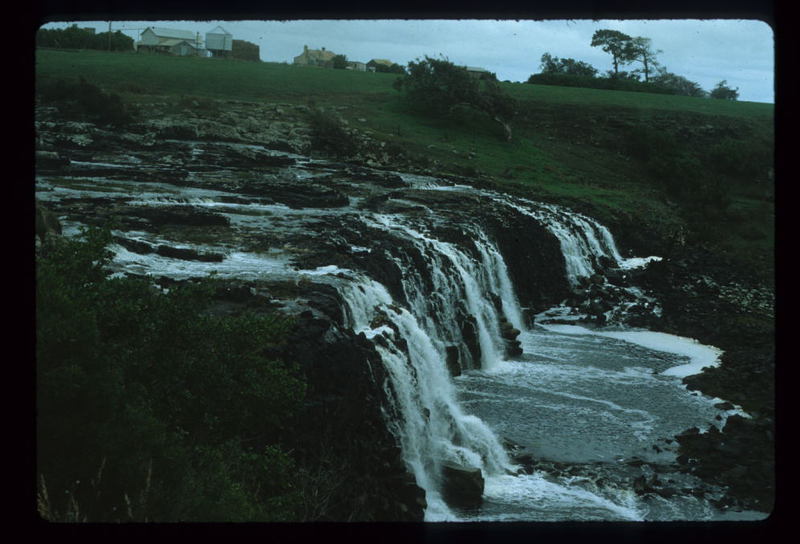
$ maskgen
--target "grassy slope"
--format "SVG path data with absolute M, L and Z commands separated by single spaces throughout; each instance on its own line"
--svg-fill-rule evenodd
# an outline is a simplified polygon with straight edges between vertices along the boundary
M 415 115 L 391 85 L 396 75 L 298 67 L 280 64 L 85 51 L 77 52 L 42 50 L 37 53 L 36 75 L 39 81 L 82 77 L 132 102 L 152 100 L 153 96 L 187 97 L 343 106 L 342 115 L 352 125 L 370 132 L 375 138 L 400 145 L 408 153 L 435 162 L 437 170 L 463 174 L 484 173 L 506 188 L 577 206 L 612 224 L 621 217 L 641 221 L 653 230 L 674 231 L 678 226 L 674 205 L 648 178 L 646 166 L 626 152 L 640 128 L 672 135 L 697 147 L 713 145 L 715 138 L 696 133 L 696 127 L 711 126 L 745 142 L 754 141 L 771 150 L 774 107 L 769 104 L 733 102 L 654 94 L 508 83 L 502 87 L 519 101 L 519 114 L 514 124 L 514 141 L 505 144 L 499 137 L 499 128 L 472 111 L 446 119 L 431 119 Z M 771 261 L 773 238 L 773 205 L 763 199 L 761 185 L 730 179 L 728 183 L 732 201 L 725 215 L 695 226 L 695 230 L 742 261 L 757 260 L 761 269 Z

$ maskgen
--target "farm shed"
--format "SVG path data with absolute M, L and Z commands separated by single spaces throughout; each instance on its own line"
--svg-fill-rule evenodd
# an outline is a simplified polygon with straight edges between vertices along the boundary
M 205 49 L 199 35 L 190 31 L 174 29 L 149 27 L 140 34 L 140 41 L 136 43 L 138 51 L 168 54 L 183 56 L 192 55 L 205 56 Z

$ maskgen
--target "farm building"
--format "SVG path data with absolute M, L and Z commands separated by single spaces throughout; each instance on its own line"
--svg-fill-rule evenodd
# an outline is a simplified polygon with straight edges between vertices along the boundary
M 489 71 L 483 68 L 466 66 L 465 67 L 468 73 L 473 77 L 477 79 L 490 79 L 494 78 L 493 74 Z
M 233 46 L 233 35 L 220 26 L 217 27 L 206 33 L 206 49 L 210 52 L 212 57 L 229 57 L 231 54 Z
M 200 56 L 205 56 L 206 52 L 199 35 L 190 31 L 164 28 L 149 27 L 141 33 L 139 42 L 137 42 L 137 51 L 169 54 L 181 56 L 195 55 Z
M 356 61 L 348 61 L 346 69 L 349 70 L 360 71 L 364 72 L 367 71 L 367 67 L 365 63 Z
M 373 72 L 377 71 L 380 72 L 387 71 L 394 64 L 392 61 L 385 59 L 371 59 L 366 65 L 367 69 Z
M 335 53 L 325 50 L 324 47 L 319 50 L 308 49 L 308 45 L 304 45 L 303 53 L 293 58 L 295 65 L 317 66 L 332 67 L 332 60 L 336 55 Z

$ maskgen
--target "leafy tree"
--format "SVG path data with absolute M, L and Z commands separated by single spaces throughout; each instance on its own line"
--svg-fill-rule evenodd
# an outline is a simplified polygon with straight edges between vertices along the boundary
M 76 49 L 90 49 L 120 51 L 132 51 L 134 47 L 134 40 L 119 31 L 111 32 L 96 33 L 91 30 L 83 29 L 74 24 L 65 29 L 40 29 L 36 35 L 36 45 L 40 47 L 46 47 Z
M 260 62 L 260 49 L 258 45 L 247 41 L 234 39 L 232 42 L 231 56 L 236 59 Z
M 636 70 L 630 71 L 620 71 L 616 73 L 610 70 L 606 72 L 607 78 L 622 81 L 640 81 L 639 72 Z
M 346 55 L 339 54 L 333 57 L 331 61 L 333 69 L 347 69 L 348 63 Z
M 642 73 L 644 74 L 645 82 L 649 82 L 649 77 L 651 72 L 658 64 L 655 59 L 656 55 L 662 52 L 661 50 L 653 51 L 652 46 L 651 39 L 642 37 L 636 37 L 631 40 L 632 54 L 633 60 L 639 61 L 643 64 Z
M 613 72 L 615 78 L 618 73 L 620 64 L 627 64 L 633 61 L 635 57 L 632 37 L 619 31 L 608 29 L 601 29 L 596 31 L 593 35 L 591 43 L 591 47 L 601 47 L 603 51 L 611 54 L 614 69 Z
M 736 101 L 738 98 L 738 86 L 735 90 L 727 86 L 727 82 L 728 81 L 724 80 L 719 82 L 716 86 L 710 93 L 710 97 L 712 98 Z
M 551 74 L 559 74 L 594 77 L 598 70 L 587 63 L 570 58 L 561 59 L 557 57 L 553 57 L 548 53 L 542 55 L 540 68 L 542 73 Z
M 394 85 L 395 89 L 405 92 L 407 97 L 418 107 L 434 115 L 447 115 L 453 112 L 456 108 L 465 106 L 483 112 L 502 126 L 507 141 L 511 141 L 512 133 L 510 124 L 515 114 L 516 102 L 501 89 L 498 82 L 492 79 L 478 80 L 472 77 L 464 67 L 460 67 L 445 59 L 435 59 L 426 56 L 423 60 L 408 63 L 408 74 L 397 79 Z
M 706 92 L 700 87 L 698 83 L 690 81 L 686 78 L 667 71 L 665 66 L 657 69 L 657 75 L 651 78 L 651 83 L 661 86 L 670 90 L 675 94 L 679 95 L 697 97 L 702 97 L 706 96 Z

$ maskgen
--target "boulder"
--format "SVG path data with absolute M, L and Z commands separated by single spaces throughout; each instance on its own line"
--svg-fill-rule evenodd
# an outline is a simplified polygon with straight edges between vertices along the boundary
M 444 463 L 442 467 L 442 494 L 444 499 L 449 505 L 458 507 L 467 508 L 479 507 L 482 503 L 482 499 L 484 487 L 484 479 L 479 468 L 466 467 L 450 463 Z

